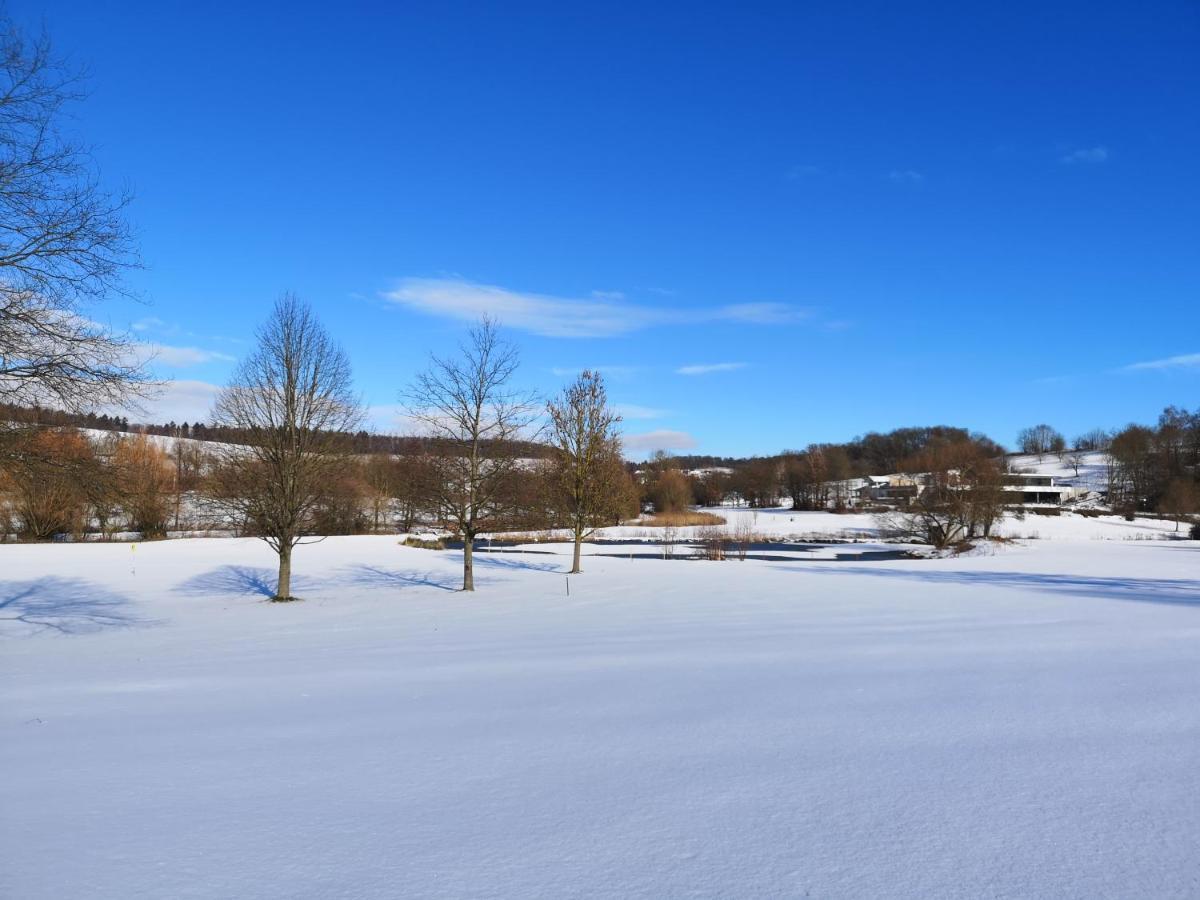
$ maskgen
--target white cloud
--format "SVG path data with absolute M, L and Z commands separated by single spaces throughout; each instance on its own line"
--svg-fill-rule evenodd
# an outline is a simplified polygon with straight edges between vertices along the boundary
M 226 362 L 234 361 L 234 357 L 224 353 L 192 347 L 174 346 L 155 343 L 148 343 L 143 345 L 154 362 L 158 362 L 175 367 L 187 367 L 217 361 Z
M 1200 368 L 1200 353 L 1195 353 L 1142 362 L 1125 366 L 1120 370 L 1127 372 L 1157 370 Z
M 683 366 L 676 369 L 676 374 L 688 376 L 696 376 L 713 373 L 738 370 L 746 367 L 748 363 L 740 362 L 723 362 L 725 363 L 705 364 L 696 364 Z
M 671 450 L 683 450 L 695 448 L 698 444 L 695 438 L 687 432 L 666 429 L 647 432 L 639 434 L 622 436 L 624 449 L 638 451 Z
M 1064 164 L 1095 164 L 1107 162 L 1109 150 L 1104 146 L 1094 146 L 1096 147 L 1076 149 L 1061 156 L 1059 161 Z
M 546 337 L 585 338 L 616 337 L 654 326 L 719 321 L 755 324 L 786 324 L 800 321 L 809 315 L 808 311 L 780 303 L 747 303 L 705 308 L 672 308 L 640 306 L 627 302 L 619 292 L 593 292 L 590 298 L 573 298 L 513 291 L 502 287 L 449 278 L 406 278 L 393 290 L 382 294 L 385 299 L 421 312 L 473 322 L 485 314 L 495 316 L 503 325 Z
M 473 321 L 486 314 L 496 316 L 504 325 L 547 337 L 607 337 L 625 334 L 656 323 L 656 312 L 608 300 L 574 299 L 511 291 L 497 286 L 477 284 L 463 280 L 407 278 L 394 290 L 384 294 L 386 299 L 426 313 Z
M 410 434 L 418 430 L 416 424 L 407 413 L 406 409 L 401 403 L 375 404 L 367 407 L 365 419 L 366 426 L 384 434 Z
M 717 317 L 723 320 L 756 324 L 791 324 L 808 318 L 812 315 L 809 310 L 792 307 L 786 304 L 770 302 L 735 304 L 722 307 L 717 311 Z
M 900 184 L 916 185 L 922 183 L 924 179 L 923 174 L 915 170 L 910 169 L 898 170 L 894 169 L 888 173 L 888 177 L 892 182 Z
M 131 329 L 138 332 L 150 330 L 158 330 L 166 327 L 167 323 L 159 318 L 151 316 L 140 319 L 132 323 Z
M 209 421 L 213 401 L 221 389 L 218 385 L 196 380 L 175 380 L 165 382 L 155 396 L 143 402 L 140 409 L 119 410 L 132 421 L 159 423 L 170 421 L 183 422 Z
M 666 410 L 634 404 L 622 403 L 615 403 L 612 408 L 625 420 L 648 420 L 662 418 L 670 413 Z

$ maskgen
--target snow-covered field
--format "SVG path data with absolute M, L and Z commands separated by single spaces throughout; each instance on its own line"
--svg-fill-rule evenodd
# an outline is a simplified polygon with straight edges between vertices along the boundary
M 1058 516 L 1040 515 L 1031 511 L 1020 518 L 1009 512 L 995 528 L 996 536 L 1022 539 L 1089 540 L 1122 541 L 1171 540 L 1178 536 L 1176 522 L 1140 517 L 1130 521 L 1115 515 L 1088 517 L 1064 509 Z M 706 510 L 725 519 L 727 530 L 736 529 L 740 523 L 749 522 L 754 532 L 774 540 L 807 539 L 871 540 L 878 537 L 880 521 L 877 515 L 866 513 L 835 514 L 821 511 L 795 511 L 785 508 L 759 509 L 714 507 Z M 602 529 L 597 533 L 604 538 L 652 537 L 662 531 L 634 525 Z M 681 529 L 682 535 L 694 535 L 697 529 Z
M 1200 897 L 1200 543 L 1093 539 L 1084 534 L 1005 547 L 993 554 L 940 560 L 717 562 L 592 558 L 567 591 L 563 554 L 482 556 L 476 595 L 455 593 L 461 555 L 398 547 L 394 537 L 335 538 L 297 550 L 295 586 L 306 602 L 268 605 L 272 556 L 255 540 L 186 540 L 148 544 L 0 546 L 0 896 L 17 898 L 804 897 Z

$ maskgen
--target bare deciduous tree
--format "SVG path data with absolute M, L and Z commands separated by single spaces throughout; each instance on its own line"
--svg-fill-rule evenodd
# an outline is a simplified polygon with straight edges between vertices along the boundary
M 1197 489 L 1194 481 L 1187 478 L 1176 478 L 1171 480 L 1159 504 L 1159 511 L 1175 521 L 1175 529 L 1178 533 L 1180 521 L 1187 521 L 1190 515 L 1200 509 L 1200 493 Z
M 519 363 L 517 348 L 500 338 L 496 322 L 486 317 L 471 329 L 458 359 L 432 357 L 429 367 L 403 395 L 409 415 L 425 429 L 436 449 L 429 458 L 433 473 L 429 486 L 433 502 L 456 527 L 464 542 L 463 591 L 474 591 L 473 554 L 475 537 L 502 516 L 508 503 L 507 485 L 521 464 L 520 444 L 534 420 L 536 407 L 534 397 L 517 391 L 510 385 Z
M 240 363 L 230 383 L 216 399 L 213 422 L 242 430 L 246 442 L 224 449 L 214 475 L 214 489 L 221 502 L 240 515 L 245 523 L 277 552 L 279 558 L 278 583 L 273 600 L 291 601 L 291 561 L 293 548 L 311 533 L 312 517 L 339 474 L 345 470 L 349 449 L 348 437 L 362 419 L 361 405 L 353 390 L 349 362 L 306 305 L 289 293 L 278 300 L 267 322 L 259 329 L 257 347 Z
M 583 541 L 599 527 L 609 524 L 620 512 L 621 494 L 619 487 L 624 475 L 620 439 L 615 430 L 621 419 L 608 405 L 606 391 L 601 374 L 585 370 L 559 397 L 547 404 L 550 443 L 556 452 L 549 471 L 554 504 L 572 531 L 574 547 L 571 574 L 581 573 L 581 549 Z
M 1018 435 L 1018 444 L 1022 453 L 1038 456 L 1039 462 L 1047 453 L 1062 453 L 1066 448 L 1066 442 L 1062 434 L 1047 424 L 1039 424 L 1021 430 Z
M 131 232 L 124 218 L 129 195 L 112 196 L 103 189 L 92 170 L 87 149 L 64 134 L 59 126 L 66 105 L 82 97 L 80 76 L 55 58 L 45 35 L 28 40 L 0 10 L 0 400 L 11 403 L 56 405 L 76 409 L 127 401 L 148 385 L 132 341 L 85 317 L 84 304 L 121 291 L 123 274 L 138 263 Z

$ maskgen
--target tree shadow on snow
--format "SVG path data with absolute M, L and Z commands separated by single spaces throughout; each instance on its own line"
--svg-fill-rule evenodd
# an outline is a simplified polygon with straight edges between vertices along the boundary
M 255 595 L 267 598 L 274 596 L 277 572 L 271 569 L 231 565 L 226 565 L 195 576 L 177 585 L 175 590 L 185 594 L 202 596 L 235 594 L 240 595 Z M 301 591 L 317 586 L 313 580 L 293 574 L 292 583 L 294 591 Z
M 970 585 L 990 585 L 1026 589 L 1072 596 L 1087 596 L 1130 601 L 1200 607 L 1200 580 L 1089 576 L 983 571 L 927 571 L 894 569 L 806 566 L 803 570 L 830 574 L 907 579 L 932 583 Z
M 430 572 L 423 573 L 413 570 L 399 571 L 363 564 L 345 568 L 339 583 L 362 586 L 388 588 L 399 588 L 420 586 L 436 588 L 442 590 L 457 591 L 461 583 L 454 578 Z
M 506 556 L 490 555 L 485 551 L 474 556 L 474 564 L 497 569 L 538 571 L 543 572 L 563 572 L 559 563 L 537 562 L 525 560 L 513 559 Z
M 52 631 L 63 634 L 79 634 L 151 623 L 125 611 L 129 599 L 81 579 L 47 576 L 36 580 L 0 582 L 0 621 L 15 621 L 31 627 L 36 631 Z

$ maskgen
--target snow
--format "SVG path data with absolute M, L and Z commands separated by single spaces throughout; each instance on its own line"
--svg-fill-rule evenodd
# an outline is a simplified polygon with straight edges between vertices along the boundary
M 1020 517 L 1012 513 L 1007 513 L 994 529 L 997 536 L 1025 539 L 1120 541 L 1169 540 L 1176 537 L 1176 522 L 1140 517 L 1130 521 L 1116 515 L 1084 516 L 1069 510 L 1063 510 L 1056 516 L 1027 511 Z M 879 533 L 879 516 L 871 513 L 851 513 L 839 514 L 823 511 L 794 511 L 789 508 L 754 509 L 726 507 L 714 507 L 703 510 L 725 518 L 725 528 L 732 531 L 742 522 L 750 522 L 753 532 L 774 540 L 875 540 Z M 661 534 L 661 529 L 626 524 L 618 528 L 604 528 L 597 533 L 598 537 L 614 539 L 651 538 Z M 681 535 L 694 536 L 698 528 L 679 529 Z
M 1200 790 L 1200 543 L 1093 539 L 1082 531 L 963 558 L 874 562 L 695 562 L 589 557 L 567 596 L 564 553 L 480 556 L 477 594 L 455 593 L 461 554 L 400 547 L 394 537 L 338 537 L 297 549 L 295 585 L 304 603 L 265 604 L 273 559 L 263 543 L 246 539 L 0 547 L 0 842 L 0 896 L 19 898 L 732 897 L 1192 897 L 1200 894 Z
M 1039 458 L 1037 455 L 1016 455 L 1008 457 L 1007 461 L 1012 471 L 1053 476 L 1058 484 L 1070 485 L 1097 492 L 1106 491 L 1108 486 L 1108 461 L 1106 451 L 1088 451 L 1080 454 L 1081 462 L 1077 476 L 1074 467 L 1067 462 L 1073 454 L 1067 451 L 1060 460 L 1058 454 L 1046 454 Z

